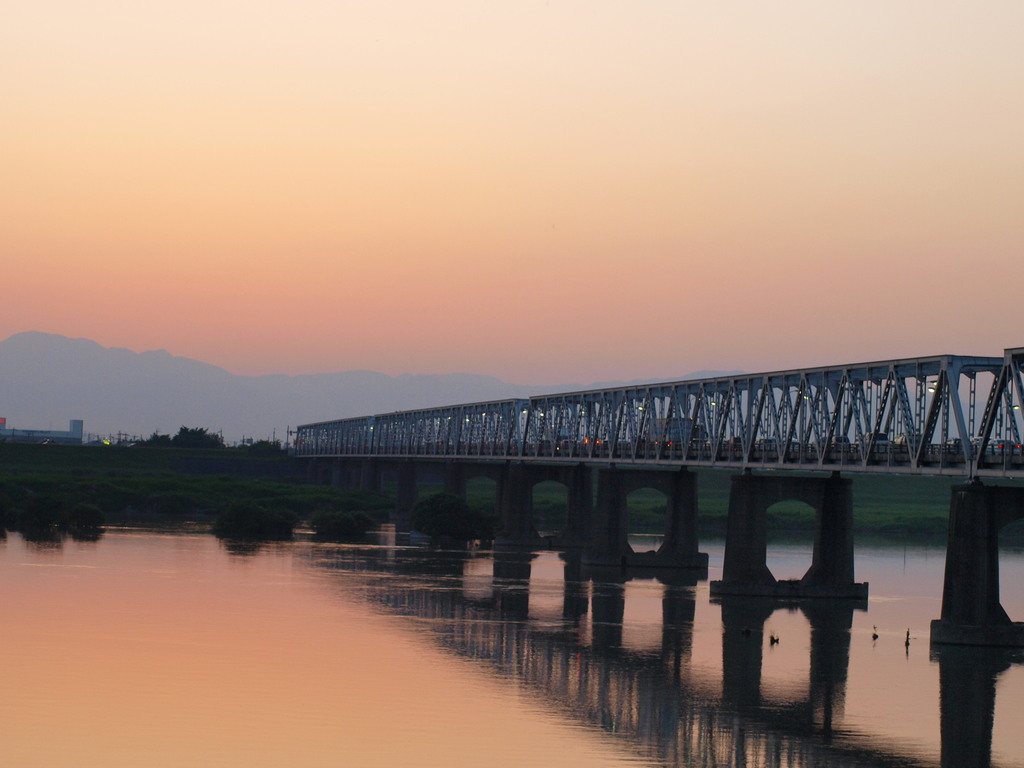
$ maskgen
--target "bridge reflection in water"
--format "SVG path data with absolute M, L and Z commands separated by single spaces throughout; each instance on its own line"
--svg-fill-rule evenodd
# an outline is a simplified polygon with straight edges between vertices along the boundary
M 502 675 L 528 687 L 555 706 L 632 742 L 643 757 L 670 766 L 933 766 L 936 761 L 894 747 L 889 739 L 843 724 L 853 611 L 866 609 L 866 601 L 806 601 L 788 604 L 771 598 L 725 597 L 714 599 L 721 608 L 721 678 L 691 664 L 699 576 L 693 572 L 639 571 L 584 566 L 578 557 L 562 555 L 561 596 L 530 591 L 535 554 L 496 551 L 490 559 L 471 553 L 383 549 L 313 549 L 312 565 L 336 571 L 340 577 L 360 579 L 363 595 L 387 612 L 427 620 L 442 647 L 487 664 Z M 935 646 L 930 653 L 939 666 L 941 707 L 941 766 L 989 766 L 996 677 L 1020 656 L 1018 651 Z M 767 621 L 780 608 L 801 611 L 810 626 L 809 673 L 804 691 L 766 691 L 761 683 Z M 662 585 L 660 640 L 639 651 L 623 641 L 628 581 L 656 577 Z M 491 567 L 489 579 L 478 566 L 489 559 Z M 530 599 L 544 603 L 539 612 Z
M 294 453 L 307 462 L 308 480 L 379 491 L 383 472 L 395 476 L 396 492 L 395 524 L 408 527 L 424 473 L 440 473 L 445 491 L 465 498 L 466 480 L 485 476 L 495 483 L 496 537 L 501 542 L 536 549 L 583 548 L 587 563 L 700 569 L 707 566 L 707 555 L 699 550 L 697 467 L 735 470 L 728 499 L 726 556 L 721 579 L 711 584 L 712 594 L 782 598 L 866 598 L 869 584 L 854 581 L 853 504 L 851 481 L 839 473 L 961 476 L 970 482 L 956 488 L 951 500 L 941 615 L 930 622 L 932 643 L 1024 648 L 1024 622 L 1013 622 L 999 601 L 999 530 L 1024 516 L 1024 488 L 982 485 L 982 479 L 1024 480 L 1024 347 L 1005 349 L 1002 358 L 947 355 L 649 384 L 402 411 L 299 425 L 295 433 Z M 765 566 L 767 507 L 784 499 L 805 502 L 816 512 L 813 566 L 798 580 L 777 581 Z M 653 552 L 635 552 L 628 544 L 628 494 L 643 487 L 659 490 L 667 500 L 662 547 Z M 566 527 L 543 540 L 533 520 L 532 489 L 543 481 L 561 483 L 567 491 Z

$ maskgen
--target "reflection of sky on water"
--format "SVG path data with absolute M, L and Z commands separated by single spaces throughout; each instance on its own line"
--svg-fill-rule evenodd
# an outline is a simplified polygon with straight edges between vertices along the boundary
M 440 650 L 429 632 L 415 632 L 415 623 L 371 609 L 364 598 L 376 588 L 372 573 L 341 579 L 308 569 L 310 546 L 302 544 L 271 545 L 232 555 L 211 536 L 170 536 L 111 532 L 90 548 L 70 542 L 42 553 L 13 536 L 0 544 L 0 580 L 4 585 L 4 621 L 0 623 L 0 717 L 5 725 L 2 764 L 24 768 L 157 768 L 191 765 L 207 768 L 358 767 L 480 768 L 482 754 L 491 768 L 544 764 L 567 768 L 619 768 L 638 764 L 633 752 L 599 730 L 541 710 L 523 692 Z M 462 579 L 445 576 L 442 568 L 437 575 L 411 575 L 411 583 L 426 586 L 450 579 L 443 594 Z M 31 567 L 41 561 L 57 567 Z
M 732 609 L 710 600 L 707 581 L 670 583 L 653 577 L 565 582 L 566 562 L 554 553 L 494 556 L 481 552 L 452 557 L 411 549 L 282 544 L 231 555 L 209 537 L 109 534 L 96 544 L 30 548 L 14 536 L 0 547 L 0 570 L 7 592 L 0 644 L 7 661 L 0 712 L 10 730 L 4 752 L 20 765 L 254 765 L 328 765 L 344 749 L 362 765 L 478 765 L 443 739 L 462 739 L 467 750 L 486 751 L 491 768 L 545 762 L 545 750 L 566 751 L 559 766 L 624 765 L 633 761 L 622 747 L 640 738 L 648 757 L 679 755 L 665 728 L 708 727 L 720 734 L 711 751 L 724 749 L 726 736 L 741 726 L 751 767 L 765 762 L 765 749 L 798 749 L 819 744 L 826 725 L 846 754 L 841 765 L 938 765 L 940 659 L 929 652 L 928 623 L 938 615 L 945 553 L 937 547 L 863 548 L 857 555 L 857 578 L 872 584 L 867 608 L 829 619 L 795 607 Z M 1024 666 L 1004 670 L 997 678 L 992 743 L 993 766 L 1024 766 Z M 1003 553 L 1004 605 L 1012 618 L 1024 618 L 1024 554 Z M 771 565 L 810 558 L 796 542 L 772 546 Z M 721 562 L 721 542 L 709 541 L 712 579 Z M 592 693 L 591 705 L 575 712 L 580 690 Z M 729 754 L 716 756 L 715 765 L 732 765 Z M 391 743 L 397 733 L 420 744 Z M 902 642 L 908 626 L 914 638 L 909 649 Z M 143 760 L 149 750 L 160 750 L 161 759 Z M 603 742 L 612 731 L 627 741 Z M 466 734 L 477 721 L 486 733 Z M 115 751 L 104 740 L 123 739 Z M 706 702 L 698 717 L 692 702 Z

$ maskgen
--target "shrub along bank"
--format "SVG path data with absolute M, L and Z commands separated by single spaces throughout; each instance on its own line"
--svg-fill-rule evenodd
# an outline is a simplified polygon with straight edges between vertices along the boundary
M 280 468 L 292 462 L 285 454 L 231 449 L 202 450 L 46 445 L 0 443 L 0 532 L 6 529 L 44 537 L 67 533 L 85 535 L 85 520 L 91 520 L 94 532 L 104 525 L 147 525 L 194 522 L 211 526 L 212 531 L 225 538 L 251 539 L 266 534 L 266 538 L 290 537 L 293 526 L 300 520 L 331 518 L 333 527 L 317 530 L 320 539 L 348 538 L 385 520 L 393 503 L 385 496 L 268 478 L 297 473 Z M 187 468 L 215 466 L 226 472 L 217 475 L 188 473 Z

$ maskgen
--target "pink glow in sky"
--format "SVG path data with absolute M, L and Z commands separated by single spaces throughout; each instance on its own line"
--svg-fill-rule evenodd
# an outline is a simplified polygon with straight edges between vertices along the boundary
M 245 374 L 375 370 L 393 374 L 466 371 L 536 384 L 679 376 L 698 369 L 766 370 L 938 353 L 991 354 L 1023 344 L 1024 212 L 1024 4 L 1013 2 L 824 3 L 531 1 L 501 4 L 458 0 L 356 3 L 340 0 L 152 1 L 0 0 L 0 275 L 0 338 L 33 329 L 141 351 L 161 348 Z

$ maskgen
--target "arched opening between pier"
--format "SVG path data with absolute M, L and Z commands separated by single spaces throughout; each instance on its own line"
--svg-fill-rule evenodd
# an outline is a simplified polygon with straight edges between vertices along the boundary
M 794 499 L 785 499 L 770 505 L 766 511 L 767 544 L 766 551 L 766 561 L 773 563 L 769 571 L 776 580 L 801 580 L 813 564 L 813 525 L 816 513 L 813 507 L 806 502 Z

